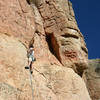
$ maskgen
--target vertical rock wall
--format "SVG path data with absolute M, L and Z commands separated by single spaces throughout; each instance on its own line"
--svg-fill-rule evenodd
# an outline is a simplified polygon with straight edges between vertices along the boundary
M 34 92 L 33 95 L 35 100 L 91 100 L 87 90 L 84 82 L 79 75 L 82 75 L 84 69 L 87 68 L 87 56 L 88 56 L 86 47 L 83 36 L 78 28 L 75 20 L 75 16 L 72 8 L 72 4 L 67 0 L 0 0 L 0 100 L 32 100 L 32 94 L 29 75 L 29 71 L 24 69 L 28 62 L 27 55 L 27 49 L 29 48 L 29 44 L 33 44 L 34 39 L 35 54 L 36 60 L 33 64 L 32 84 Z
M 33 8 L 35 13 L 37 9 L 38 15 L 35 14 L 35 18 L 38 19 L 39 15 L 41 20 L 42 21 L 36 20 L 36 24 L 38 32 L 38 33 L 43 34 L 45 33 L 45 37 L 49 38 L 50 40 L 48 44 L 48 46 L 52 47 L 52 49 L 51 54 L 52 54 L 59 60 L 61 64 L 67 67 L 68 67 L 68 65 L 74 69 L 76 71 L 82 72 L 87 66 L 87 58 L 88 58 L 87 54 L 88 52 L 85 44 L 84 39 L 78 27 L 77 26 L 76 19 L 75 21 L 75 16 L 73 11 L 71 2 L 67 0 L 31 0 L 30 3 L 31 7 Z M 40 28 L 38 24 L 42 25 L 41 26 L 41 28 Z M 43 31 L 40 30 L 43 28 Z

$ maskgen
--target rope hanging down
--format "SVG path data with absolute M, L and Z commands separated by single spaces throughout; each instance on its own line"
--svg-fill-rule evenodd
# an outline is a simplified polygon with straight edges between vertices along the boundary
M 31 84 L 32 94 L 32 100 L 34 100 L 34 96 L 33 93 L 34 93 L 32 80 L 32 72 L 33 74 L 32 68 L 32 64 L 36 59 L 34 57 L 34 46 L 32 45 L 30 45 L 30 47 L 28 51 L 27 50 L 28 63 L 28 67 L 27 65 L 26 69 L 29 69 L 30 77 L 30 84 L 31 82 L 30 86 Z M 33 40 L 33 42 L 34 42 L 34 41 Z
M 32 80 L 32 76 L 30 67 L 29 67 L 30 79 L 31 86 L 32 94 L 32 100 L 34 100 L 34 95 L 33 94 L 34 92 Z

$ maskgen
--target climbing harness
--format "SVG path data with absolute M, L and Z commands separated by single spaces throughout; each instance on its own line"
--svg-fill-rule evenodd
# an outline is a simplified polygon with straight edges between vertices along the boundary
M 34 92 L 32 80 L 32 76 L 30 67 L 29 67 L 30 79 L 31 86 L 32 94 L 32 100 L 34 100 L 34 95 L 33 94 Z

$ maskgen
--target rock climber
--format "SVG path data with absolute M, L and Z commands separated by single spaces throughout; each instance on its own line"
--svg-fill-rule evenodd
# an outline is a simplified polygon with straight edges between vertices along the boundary
M 32 63 L 36 60 L 34 56 L 34 46 L 32 44 L 27 52 L 28 62 L 28 67 L 27 65 L 26 69 L 30 69 L 32 75 L 33 72 L 32 69 Z

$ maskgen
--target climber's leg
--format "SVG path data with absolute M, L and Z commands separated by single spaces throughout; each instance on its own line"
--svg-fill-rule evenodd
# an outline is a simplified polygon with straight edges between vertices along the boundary
M 25 69 L 29 69 L 31 62 L 28 62 L 28 64 L 25 68 Z
M 33 73 L 32 68 L 32 63 L 31 61 L 29 68 L 30 66 L 30 70 L 31 74 Z
M 29 69 L 32 75 L 33 72 L 32 69 L 32 65 L 35 60 L 36 62 L 36 58 L 32 57 L 29 57 L 28 62 L 28 66 L 25 67 L 25 69 Z
M 30 57 L 28 60 L 28 66 L 25 67 L 25 69 L 29 69 L 31 64 L 32 60 Z

